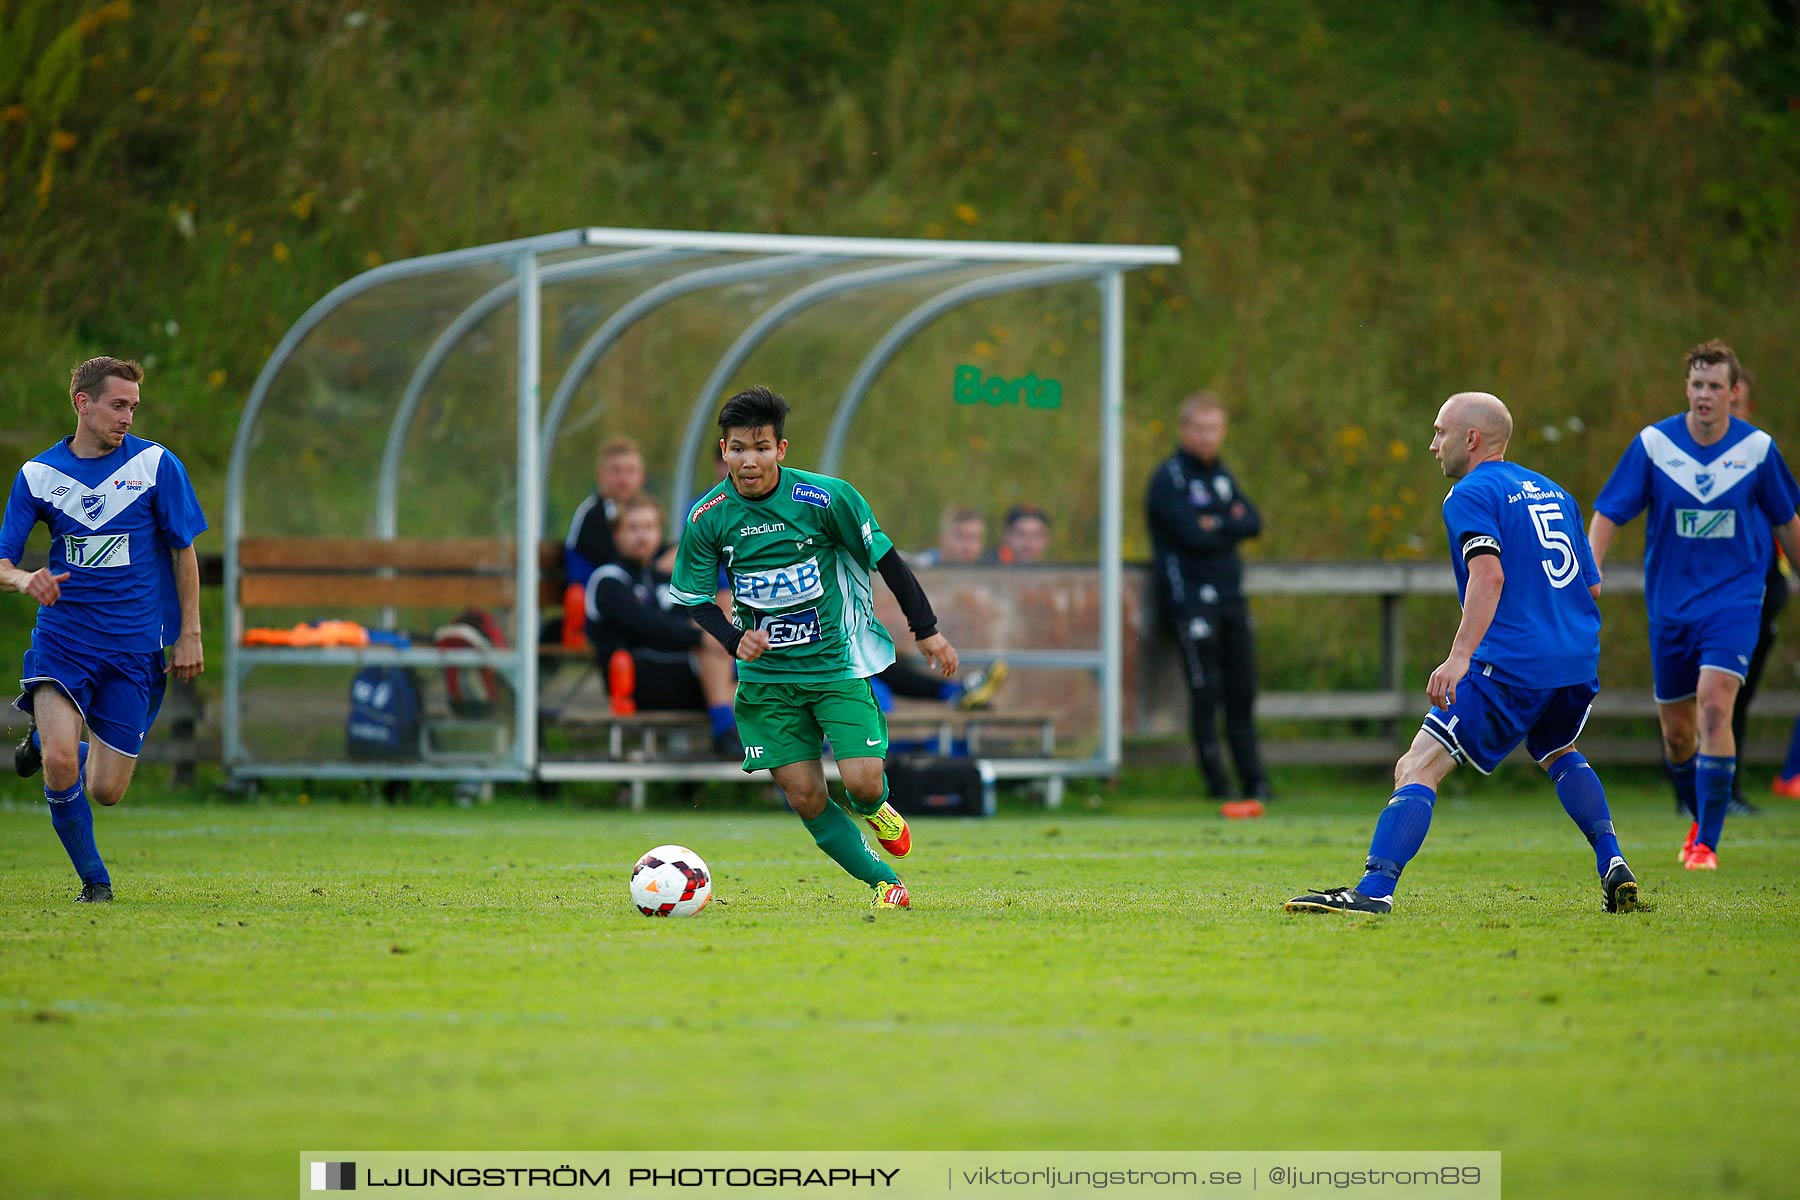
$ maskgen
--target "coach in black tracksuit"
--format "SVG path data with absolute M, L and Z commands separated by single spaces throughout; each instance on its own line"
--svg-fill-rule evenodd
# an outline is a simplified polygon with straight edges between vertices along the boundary
M 1155 582 L 1164 619 L 1172 625 L 1185 655 L 1191 694 L 1190 727 L 1199 767 L 1213 797 L 1224 801 L 1232 795 L 1215 734 L 1215 710 L 1223 704 L 1227 737 L 1240 782 L 1239 797 L 1265 798 L 1270 793 L 1258 750 L 1253 713 L 1256 682 L 1253 629 L 1242 590 L 1238 543 L 1261 533 L 1261 517 L 1218 456 L 1226 428 L 1226 413 L 1218 397 L 1203 391 L 1186 398 L 1180 409 L 1180 450 L 1156 468 L 1147 489 L 1146 510 L 1153 545 Z

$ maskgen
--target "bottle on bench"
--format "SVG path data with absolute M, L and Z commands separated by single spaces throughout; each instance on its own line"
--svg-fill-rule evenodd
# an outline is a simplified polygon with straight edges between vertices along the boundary
M 585 625 L 585 589 L 580 583 L 570 583 L 565 589 L 563 599 L 563 617 L 561 626 L 560 643 L 564 648 L 576 650 L 584 649 L 588 646 Z
M 630 716 L 637 711 L 634 695 L 635 689 L 635 662 L 629 650 L 621 648 L 615 650 L 610 657 L 607 667 L 607 683 L 610 706 L 614 716 Z

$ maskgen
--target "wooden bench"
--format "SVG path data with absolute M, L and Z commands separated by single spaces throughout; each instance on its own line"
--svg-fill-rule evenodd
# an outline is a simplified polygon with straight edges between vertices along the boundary
M 950 711 L 937 715 L 915 712 L 891 713 L 888 719 L 890 742 L 928 742 L 935 753 L 950 755 L 960 741 L 972 757 L 985 750 L 994 756 L 1054 755 L 1057 733 L 1052 714 L 1040 712 Z M 615 714 L 609 710 L 583 706 L 543 711 L 559 727 L 602 734 L 609 757 L 623 759 L 635 754 L 649 759 L 667 750 L 685 749 L 685 743 L 708 746 L 711 731 L 704 713 L 682 711 Z M 679 739 L 684 745 L 669 746 L 670 739 Z
M 710 727 L 704 714 L 691 712 L 645 712 L 623 715 L 592 705 L 578 705 L 545 714 L 547 726 L 590 736 L 604 745 L 603 755 L 612 762 L 655 763 L 664 768 L 667 780 L 737 781 L 746 779 L 736 762 L 722 762 L 712 755 Z M 1054 756 L 1057 735 L 1052 713 L 983 711 L 935 714 L 913 711 L 889 715 L 890 743 L 916 742 L 929 744 L 934 752 L 949 756 L 960 744 L 967 755 L 992 760 Z M 648 778 L 628 780 L 632 808 L 641 809 L 646 802 Z M 568 751 L 543 755 L 544 762 L 591 762 L 591 756 Z M 1046 787 L 1046 802 L 1054 806 L 1061 799 L 1060 777 Z
M 516 595 L 515 543 L 505 539 L 458 539 L 244 538 L 238 544 L 238 604 L 246 608 L 296 608 L 338 610 L 345 608 L 480 608 L 492 610 L 513 608 Z M 539 547 L 540 604 L 546 607 L 560 603 L 562 543 L 546 540 Z

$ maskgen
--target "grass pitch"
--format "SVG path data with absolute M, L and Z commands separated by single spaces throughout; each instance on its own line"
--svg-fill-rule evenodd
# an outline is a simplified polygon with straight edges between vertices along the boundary
M 1800 858 L 1800 806 L 1732 822 L 1718 874 L 1678 869 L 1679 826 L 1660 788 L 1613 786 L 1614 813 L 1651 910 L 1606 916 L 1588 850 L 1541 779 L 1505 774 L 1441 803 L 1431 836 L 1388 918 L 1287 916 L 1279 901 L 1306 886 L 1354 881 L 1382 788 L 1294 787 L 1261 823 L 1225 823 L 1186 800 L 1074 797 L 1065 812 L 1012 811 L 993 821 L 919 821 L 907 878 L 916 910 L 876 915 L 787 815 L 754 808 L 633 814 L 507 801 L 476 809 L 265 800 L 246 807 L 178 802 L 147 790 L 96 820 L 121 899 L 110 907 L 73 906 L 72 875 L 44 815 L 20 783 L 0 819 L 0 1190 L 12 1197 L 287 1195 L 298 1150 L 797 1148 L 1499 1149 L 1509 1196 L 1777 1195 L 1800 1173 L 1788 1102 L 1800 1043 L 1794 869 Z M 627 903 L 625 873 L 639 852 L 665 840 L 694 846 L 714 868 L 716 902 L 689 921 L 647 921 Z

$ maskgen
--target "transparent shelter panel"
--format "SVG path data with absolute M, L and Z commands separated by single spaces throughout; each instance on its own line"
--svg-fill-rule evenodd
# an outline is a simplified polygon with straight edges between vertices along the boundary
M 244 537 L 373 537 L 380 466 L 399 398 L 420 359 L 446 324 L 478 297 L 513 276 L 507 267 L 495 264 L 394 281 L 348 299 L 311 330 L 275 375 L 250 434 L 243 500 Z M 505 331 L 487 326 L 460 372 L 459 392 L 485 395 L 496 406 L 482 418 L 459 407 L 429 418 L 438 426 L 462 418 L 487 437 L 484 444 L 471 440 L 464 455 L 440 465 L 443 475 L 473 466 L 477 449 L 488 459 L 505 456 L 502 447 L 512 443 L 516 335 L 507 321 Z M 500 532 L 492 520 L 470 536 Z M 443 528 L 456 528 L 457 515 L 445 514 Z M 454 438 L 456 430 L 437 429 L 437 439 Z
M 572 509 L 594 490 L 595 451 L 606 441 L 625 436 L 641 446 L 647 470 L 646 489 L 667 508 L 671 503 L 677 451 L 697 400 L 715 364 L 747 326 L 789 294 L 837 274 L 867 265 L 861 260 L 818 260 L 800 256 L 746 257 L 710 256 L 678 263 L 634 290 L 656 302 L 622 310 L 574 300 L 574 284 L 545 289 L 543 394 L 547 448 L 544 463 L 546 533 L 562 537 Z M 707 401 L 708 419 L 729 392 L 750 382 L 764 382 L 784 392 L 803 379 L 790 360 L 776 364 L 775 375 L 738 378 L 734 387 Z M 696 477 L 711 487 L 711 446 L 717 436 L 706 440 L 706 456 Z M 680 285 L 659 297 L 653 295 L 660 281 Z M 754 277 L 732 282 L 733 270 L 758 271 Z
M 258 663 L 241 684 L 242 744 L 249 760 L 259 765 L 288 768 L 360 761 L 347 753 L 347 726 L 356 666 L 291 663 Z M 512 706 L 505 700 L 486 716 L 460 716 L 449 710 L 443 670 L 421 666 L 410 668 L 421 695 L 421 723 L 415 739 L 392 762 L 447 763 L 458 761 L 502 762 L 513 752 Z

